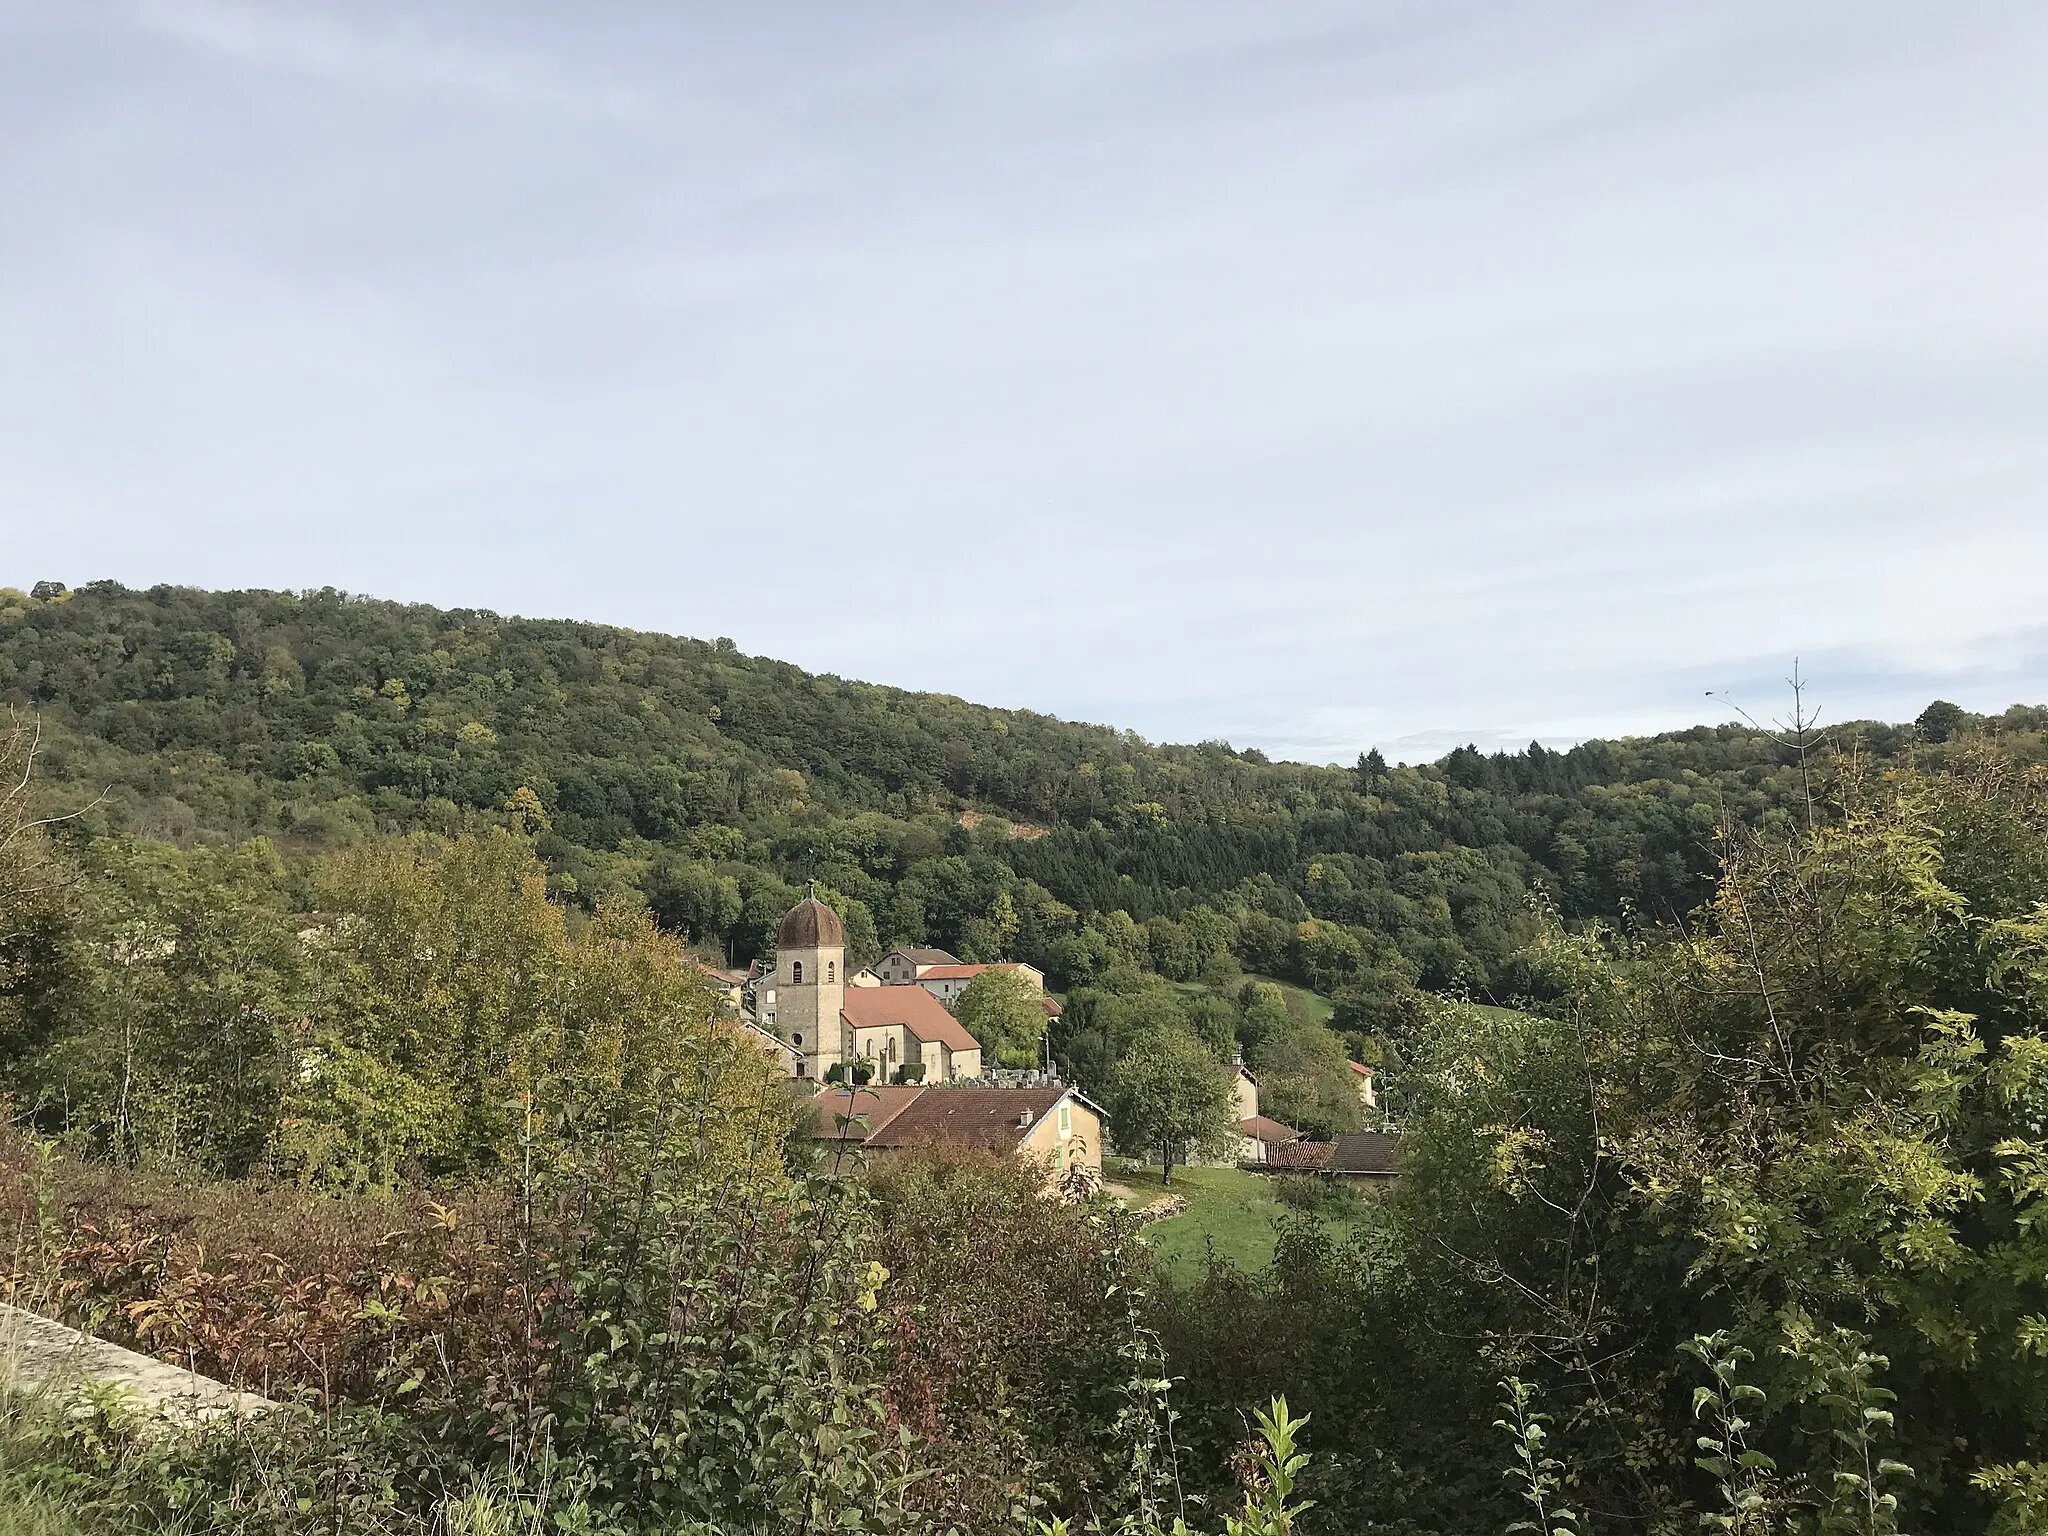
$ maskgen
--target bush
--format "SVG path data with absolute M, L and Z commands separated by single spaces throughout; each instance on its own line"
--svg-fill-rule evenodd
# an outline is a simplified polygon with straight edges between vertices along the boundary
M 840 1528 L 855 1511 L 870 1532 L 896 1526 L 914 1442 L 889 1429 L 882 1390 L 888 1363 L 872 1197 L 855 1177 L 786 1178 L 772 1159 L 735 1163 L 697 1128 L 714 1113 L 708 1090 L 687 1083 L 638 1113 L 567 1107 L 553 1126 L 532 1115 L 512 1186 L 440 1204 L 421 1194 L 400 1205 L 175 1181 L 71 1164 L 7 1143 L 11 1289 L 55 1300 L 81 1323 L 235 1384 L 308 1402 L 254 1431 L 262 1446 L 194 1448 L 198 1462 L 140 1482 L 114 1461 L 88 1468 L 97 1495 L 142 1501 L 161 1525 L 173 1499 L 235 1507 L 235 1525 L 258 1530 L 425 1530 L 480 1481 L 590 1530 Z M 756 1138 L 771 1155 L 783 1130 L 778 1106 L 763 1107 Z M 363 1518 L 295 1521 L 292 1511 L 341 1509 Z M 252 1488 L 278 1518 L 243 1519 Z
M 1327 1175 L 1269 1174 L 1275 1199 L 1295 1210 L 1332 1218 L 1357 1218 L 1369 1212 L 1372 1204 L 1364 1195 L 1345 1181 Z
M 931 1464 L 946 1469 L 912 1495 L 938 1526 L 977 1531 L 1003 1529 L 1018 1490 L 1040 1481 L 1060 1509 L 1079 1510 L 1101 1496 L 1102 1468 L 1124 1454 L 1113 1433 L 1126 1380 L 1131 1329 L 1125 1298 L 1141 1256 L 1130 1217 L 1110 1203 L 1076 1206 L 1049 1196 L 1039 1169 L 1010 1157 L 974 1153 L 957 1156 L 916 1156 L 877 1167 L 871 1180 L 884 1215 L 880 1257 L 891 1273 L 894 1356 L 887 1395 L 897 1420 L 932 1443 Z

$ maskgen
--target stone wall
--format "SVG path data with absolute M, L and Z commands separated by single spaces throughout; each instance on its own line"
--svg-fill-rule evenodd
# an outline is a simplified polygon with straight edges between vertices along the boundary
M 19 1308 L 0 1304 L 0 1380 L 7 1390 L 68 1396 L 87 1382 L 131 1391 L 140 1409 L 182 1423 L 204 1422 L 227 1415 L 255 1416 L 276 1406 L 268 1399 L 240 1391 L 190 1371 L 91 1336 Z

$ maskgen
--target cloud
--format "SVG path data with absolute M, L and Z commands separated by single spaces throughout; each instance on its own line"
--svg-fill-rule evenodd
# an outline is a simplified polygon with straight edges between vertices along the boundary
M 370 8 L 331 16 L 312 9 L 284 10 L 229 0 L 140 0 L 135 16 L 143 27 L 196 49 L 217 54 L 233 62 L 375 91 L 445 94 L 494 106 L 514 108 L 626 110 L 633 98 L 626 92 L 576 90 L 534 53 L 466 40 L 456 44 L 437 32 L 420 13 L 379 18 Z
M 1707 688 L 1770 692 L 1799 655 L 1838 714 L 1915 712 L 1937 691 L 1979 708 L 2048 693 L 2048 653 L 2033 639 L 2048 556 L 2048 211 L 2037 196 L 2048 133 L 2048 18 L 2023 8 L 1646 8 L 1599 0 L 1536 8 L 1392 3 L 708 7 L 313 4 L 282 11 L 215 0 L 156 0 L 116 22 L 69 9 L 0 15 L 0 456 L 0 577 L 316 585 L 714 635 L 818 669 L 1319 760 L 1688 724 L 1711 712 Z

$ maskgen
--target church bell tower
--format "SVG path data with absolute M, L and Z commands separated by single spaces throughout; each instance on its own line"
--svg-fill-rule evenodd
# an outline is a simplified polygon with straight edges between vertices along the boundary
M 844 929 L 837 913 L 816 898 L 814 882 L 805 898 L 783 916 L 779 930 L 776 961 L 776 1024 L 798 1057 L 797 1076 L 819 1080 L 830 1067 L 853 1059 L 852 1031 L 842 1018 L 844 995 Z

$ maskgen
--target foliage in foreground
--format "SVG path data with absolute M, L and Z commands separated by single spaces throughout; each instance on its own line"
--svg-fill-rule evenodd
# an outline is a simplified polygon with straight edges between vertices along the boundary
M 1797 840 L 1731 836 L 1720 893 L 1698 928 L 1672 941 L 1633 944 L 1557 934 L 1541 953 L 1560 1000 L 1539 1017 L 1453 1010 L 1435 1028 L 1409 1126 L 1408 1179 L 1392 1206 L 1419 1325 L 1476 1342 L 1482 1359 L 1542 1381 L 1584 1489 L 1576 1507 L 1595 1525 L 1656 1520 L 1688 1503 L 1746 1530 L 1779 1516 L 1821 1529 L 1886 1530 L 1888 1521 L 1947 1530 L 1985 1529 L 1993 1492 L 2021 1487 L 2048 1447 L 2048 1374 L 2038 1276 L 2048 1272 L 2048 1038 L 2048 778 L 1987 758 L 1966 775 L 1845 775 L 1834 812 Z M 1694 1407 L 1723 1424 L 1717 1449 L 1696 1455 Z M 1692 1373 L 1672 1364 L 1695 1338 L 1710 1340 Z M 1752 1481 L 1729 1505 L 1722 1489 Z

